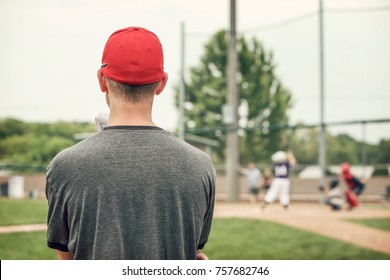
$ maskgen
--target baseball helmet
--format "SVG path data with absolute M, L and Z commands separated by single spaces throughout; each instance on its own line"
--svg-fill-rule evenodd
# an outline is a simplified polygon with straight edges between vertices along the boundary
M 349 163 L 343 163 L 340 165 L 341 171 L 343 174 L 347 174 L 350 173 L 350 167 Z
M 274 162 L 283 162 L 287 161 L 287 154 L 283 151 L 278 151 L 272 155 L 271 158 Z

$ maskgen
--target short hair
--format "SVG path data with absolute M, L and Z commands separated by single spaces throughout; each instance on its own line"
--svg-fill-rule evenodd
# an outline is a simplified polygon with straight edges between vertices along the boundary
M 150 96 L 154 94 L 159 85 L 161 81 L 155 82 L 150 84 L 140 85 L 131 85 L 117 82 L 110 79 L 106 77 L 106 80 L 110 88 L 112 88 L 116 95 L 117 94 L 123 94 L 123 96 L 117 96 L 120 98 L 124 97 L 123 98 L 128 101 L 134 103 L 138 103 L 149 98 Z

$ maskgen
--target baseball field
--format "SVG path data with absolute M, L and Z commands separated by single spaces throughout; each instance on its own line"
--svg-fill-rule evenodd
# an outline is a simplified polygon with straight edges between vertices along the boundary
M 338 212 L 332 212 L 327 206 L 314 203 L 292 203 L 290 208 L 286 212 L 276 202 L 263 211 L 257 206 L 246 202 L 236 203 L 216 202 L 215 217 L 209 241 L 204 250 L 210 259 L 226 260 L 230 259 L 297 260 L 337 260 L 341 259 L 358 260 L 390 260 L 390 208 L 386 208 L 381 205 L 363 205 L 361 210 L 352 212 L 345 210 Z M 45 233 L 46 203 L 45 199 L 33 200 L 29 199 L 18 200 L 0 199 L 0 259 L 20 260 L 42 260 L 55 259 L 55 253 L 46 247 Z

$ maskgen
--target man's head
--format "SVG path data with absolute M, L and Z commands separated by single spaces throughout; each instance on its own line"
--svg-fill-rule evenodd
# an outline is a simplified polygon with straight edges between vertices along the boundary
M 109 38 L 105 46 L 103 53 L 101 70 L 104 76 L 116 82 L 133 85 L 141 85 L 154 83 L 162 80 L 164 76 L 163 61 L 163 53 L 162 46 L 157 36 L 153 33 L 143 28 L 137 27 L 128 27 L 114 32 Z
M 167 75 L 164 71 L 163 66 L 163 52 L 161 44 L 157 36 L 153 33 L 141 27 L 128 27 L 114 32 L 109 38 L 106 44 L 103 52 L 101 69 L 97 72 L 101 89 L 104 93 L 109 89 L 115 92 L 121 93 L 124 97 L 133 102 L 139 102 L 147 93 L 158 94 L 163 90 L 167 79 Z
M 350 164 L 346 162 L 340 164 L 341 172 L 344 174 L 349 174 L 350 172 Z
M 251 169 L 255 169 L 256 167 L 255 163 L 251 162 L 248 164 L 248 168 Z

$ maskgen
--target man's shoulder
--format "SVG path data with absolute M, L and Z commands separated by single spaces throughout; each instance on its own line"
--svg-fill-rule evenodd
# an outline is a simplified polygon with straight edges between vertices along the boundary
M 198 155 L 202 157 L 210 157 L 205 152 L 198 148 L 190 144 L 184 140 L 180 138 L 179 138 L 171 133 L 167 132 L 166 134 L 168 137 L 168 144 L 170 141 L 170 145 L 180 150 L 182 150 L 186 152 L 191 153 Z
M 207 169 L 214 168 L 211 157 L 205 152 L 199 148 L 194 146 L 190 144 L 184 140 L 170 133 L 164 135 L 168 136 L 167 137 L 162 145 L 166 145 L 163 149 L 167 148 L 170 150 L 169 157 L 175 158 L 175 161 L 185 161 L 190 162 L 195 165 L 201 165 Z
M 59 152 L 52 160 L 50 164 L 51 165 L 52 165 L 58 162 L 62 162 L 77 161 L 79 157 L 83 157 L 86 153 L 89 153 L 89 151 L 96 150 L 96 145 L 92 144 L 92 142 L 96 140 L 96 136 L 91 136 L 93 137 L 88 138 L 69 147 Z

